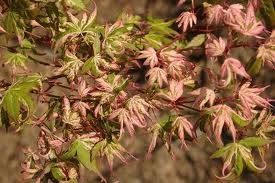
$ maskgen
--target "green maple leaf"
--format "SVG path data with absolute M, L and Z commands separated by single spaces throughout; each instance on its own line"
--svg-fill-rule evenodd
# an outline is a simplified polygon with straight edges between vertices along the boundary
M 21 67 L 26 69 L 26 63 L 28 60 L 28 58 L 24 55 L 20 53 L 15 53 L 9 52 L 7 51 L 4 56 L 7 61 L 6 60 L 6 64 L 10 64 L 14 67 Z
M 81 60 L 71 53 L 68 52 L 66 55 L 65 60 L 62 67 L 61 67 L 57 70 L 57 74 L 64 74 L 66 75 L 68 79 L 72 81 L 77 75 L 79 71 L 83 64 L 83 62 Z
M 41 87 L 41 76 L 37 74 L 35 75 L 20 78 L 5 91 L 2 100 L 0 104 L 1 110 L 6 112 L 11 120 L 15 121 L 15 122 L 27 120 L 32 112 L 33 112 L 34 107 L 34 103 L 32 98 L 30 94 L 31 90 Z M 21 111 L 23 107 L 26 111 L 26 115 L 22 116 Z
M 97 14 L 97 10 L 95 7 L 94 11 L 88 16 L 85 12 L 83 15 L 81 20 L 76 17 L 70 13 L 67 13 L 70 18 L 70 22 L 66 22 L 64 26 L 64 30 L 65 29 L 62 33 L 57 36 L 57 40 L 55 44 L 54 52 L 56 53 L 57 49 L 63 44 L 66 42 L 69 37 L 74 38 L 78 36 L 82 36 L 84 39 L 85 41 L 85 35 L 88 35 L 92 37 L 96 37 L 97 35 L 97 30 L 94 24 L 94 21 Z
M 7 13 L 4 18 L 3 23 L 5 31 L 10 34 L 13 33 L 17 36 L 19 41 L 21 41 L 23 39 L 24 35 L 24 23 L 23 21 L 17 13 L 11 11 Z
M 178 34 L 177 33 L 177 32 L 172 29 L 171 27 L 174 22 L 174 20 L 169 21 L 165 21 L 161 19 L 157 19 L 152 17 L 148 17 L 148 24 L 150 25 L 150 29 L 149 33 L 143 38 L 152 46 L 158 49 L 162 47 L 162 46 L 171 42 L 171 40 L 170 38 Z
M 105 64 L 106 66 L 107 62 L 104 59 L 99 56 L 101 55 L 94 55 L 96 56 L 92 57 L 85 62 L 82 68 L 82 72 L 85 73 L 89 71 L 90 71 L 93 76 L 97 77 L 103 74 L 103 70 L 102 72 L 99 68 L 100 65 L 104 65 Z
M 66 153 L 63 154 L 61 158 L 65 160 L 73 158 L 76 158 L 79 162 L 80 163 L 89 170 L 94 172 L 99 175 L 102 179 L 104 179 L 100 172 L 98 168 L 98 163 L 97 158 L 99 155 L 99 151 L 101 150 L 97 148 L 100 146 L 94 146 L 94 144 L 88 139 L 76 139 L 71 145 L 69 149 Z
M 164 20 L 151 17 L 148 17 L 148 22 L 151 28 L 151 31 L 155 32 L 153 33 L 161 34 L 169 36 L 173 36 L 177 34 L 177 32 L 172 29 L 171 26 L 173 25 L 174 21 L 175 20 L 165 21 Z
M 260 167 L 256 166 L 255 162 L 255 158 L 253 156 L 252 152 L 252 148 L 258 148 L 264 146 L 273 142 L 273 140 L 265 139 L 264 139 L 260 137 L 249 137 L 242 139 L 237 143 L 230 143 L 221 148 L 212 155 L 211 158 L 219 158 L 223 157 L 225 161 L 224 166 L 224 168 L 229 168 L 231 164 L 232 166 L 231 172 L 226 175 L 229 175 L 234 172 L 239 177 L 242 173 L 244 168 L 244 164 L 249 170 L 256 172 L 259 172 L 265 169 L 265 165 L 264 167 Z M 226 176 L 225 176 L 222 178 L 230 178 Z

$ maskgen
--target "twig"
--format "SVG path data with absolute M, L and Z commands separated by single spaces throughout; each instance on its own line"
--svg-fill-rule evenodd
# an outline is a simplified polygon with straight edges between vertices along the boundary
M 62 142 L 65 143 L 64 139 L 63 139 L 52 133 L 44 123 L 39 124 L 42 126 L 37 126 L 41 128 L 41 130 L 42 130 L 47 133 L 51 135 Z
M 182 104 L 178 107 L 181 107 L 189 109 L 197 112 L 201 112 L 201 110 L 195 108 Z
M 61 66 L 56 64 L 44 62 L 30 56 L 29 57 L 30 59 L 39 64 L 43 65 L 56 67 L 60 67 Z
M 32 36 L 37 38 L 41 38 L 41 37 L 32 33 L 28 31 L 23 31 L 26 33 Z

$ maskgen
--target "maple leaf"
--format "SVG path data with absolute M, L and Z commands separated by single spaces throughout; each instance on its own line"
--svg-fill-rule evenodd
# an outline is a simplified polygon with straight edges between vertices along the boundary
M 87 103 L 80 101 L 78 101 L 73 104 L 73 108 L 75 111 L 79 111 L 83 118 L 86 119 L 87 111 L 88 109 L 89 111 L 90 107 Z
M 144 63 L 142 64 L 144 65 L 148 65 L 152 68 L 158 65 L 159 61 L 158 63 L 158 59 L 157 52 L 153 49 L 155 48 L 148 47 L 150 48 L 145 49 L 147 50 L 141 51 L 141 55 L 140 55 L 136 58 L 141 59 L 146 59 Z
M 14 11 L 8 11 L 6 15 L 5 15 L 3 20 L 4 30 L 9 34 L 10 34 L 14 33 L 17 37 L 18 41 L 21 42 L 23 40 L 24 36 L 25 25 L 24 21 L 19 14 Z
M 127 156 L 132 158 L 135 159 L 136 159 L 132 154 L 127 151 L 124 147 L 117 142 L 113 141 L 110 141 L 106 139 L 104 139 L 95 145 L 94 149 L 102 156 L 104 156 L 107 158 L 108 164 L 111 170 L 112 171 L 113 171 L 113 167 L 114 157 L 116 157 L 121 161 L 126 164 L 127 164 Z
M 259 124 L 259 127 L 256 132 L 256 135 L 258 135 L 263 138 L 266 139 L 272 138 L 272 135 L 275 131 L 274 123 L 275 119 L 275 116 L 265 108 L 261 111 L 259 113 L 259 117 L 255 119 L 255 122 L 258 127 Z
M 100 66 L 106 66 L 108 65 L 108 61 L 107 63 L 106 60 L 102 58 L 99 54 L 96 54 L 96 55 L 92 57 L 85 61 L 85 63 L 83 65 L 81 70 L 85 73 L 90 71 L 91 74 L 96 77 L 102 76 L 105 72 L 104 73 L 101 69 L 100 71 Z
M 236 74 L 241 76 L 247 79 L 251 79 L 247 72 L 246 73 L 245 69 L 240 61 L 234 58 L 227 58 L 224 62 L 221 67 L 221 77 L 226 79 L 224 80 L 223 78 L 222 83 L 223 86 L 227 86 L 229 84 L 233 77 L 233 74 Z
M 152 107 L 151 105 L 138 95 L 136 95 L 128 99 L 128 100 L 126 105 L 128 110 L 130 111 L 132 115 L 137 117 L 141 124 L 146 125 L 145 120 L 145 116 L 150 117 L 149 112 L 148 114 L 147 110 Z
M 96 29 L 93 25 L 95 18 L 97 14 L 97 8 L 96 5 L 94 10 L 89 16 L 85 13 L 83 13 L 82 18 L 81 20 L 80 20 L 69 12 L 67 12 L 68 15 L 71 21 L 72 22 L 67 22 L 65 23 L 63 32 L 60 32 L 62 33 L 58 35 L 57 40 L 55 44 L 54 51 L 55 54 L 57 50 L 57 49 L 66 42 L 69 37 L 74 38 L 78 36 L 82 36 L 83 38 L 83 34 L 89 34 L 87 35 L 94 37 L 92 38 L 96 38 L 97 34 L 96 33 Z
M 154 150 L 156 146 L 158 137 L 160 134 L 162 128 L 160 124 L 157 123 L 151 127 L 150 130 L 151 132 L 152 130 L 152 136 L 150 144 L 148 148 L 147 154 L 148 158 Z
M 100 99 L 98 103 L 98 104 L 94 110 L 95 117 L 97 117 L 99 113 L 101 115 L 99 116 L 104 116 L 103 111 L 103 107 L 102 107 L 103 105 L 112 101 L 112 98 L 114 98 L 114 94 L 106 92 L 98 91 L 97 91 L 95 92 L 90 93 L 91 96 L 96 98 L 100 97 Z
M 150 29 L 149 35 L 154 36 L 150 38 L 152 38 L 155 36 L 159 37 L 155 40 L 151 40 L 158 42 L 158 40 L 161 41 L 163 39 L 164 42 L 166 42 L 165 40 L 169 41 L 164 37 L 169 36 L 174 36 L 178 34 L 171 26 L 174 24 L 174 20 L 166 21 L 162 19 L 154 18 L 150 16 L 148 18 L 148 23 L 150 26 L 151 31 Z M 156 47 L 158 47 L 157 44 Z
M 244 6 L 240 4 L 233 4 L 229 6 L 227 10 L 224 10 L 224 22 L 227 24 L 231 25 L 231 24 L 233 25 L 239 23 L 244 19 L 242 18 L 246 15 L 245 14 L 242 10 L 244 9 Z
M 103 181 L 106 182 L 104 178 L 101 174 L 98 168 L 98 162 L 97 158 L 99 157 L 101 152 L 99 151 L 104 148 L 102 147 L 98 147 L 101 143 L 103 141 L 99 141 L 99 140 L 94 133 L 83 136 L 82 136 L 75 140 L 70 146 L 70 147 L 67 152 L 66 152 L 60 157 L 64 160 L 67 160 L 73 158 L 77 159 L 83 166 L 89 170 L 94 172 L 99 176 L 100 176 Z
M 18 122 L 27 120 L 30 116 L 34 109 L 34 103 L 30 94 L 31 90 L 37 89 L 41 87 L 42 85 L 41 80 L 41 76 L 37 74 L 31 76 L 21 77 L 4 92 L 3 97 L 1 101 L 0 106 L 8 115 L 13 121 Z M 27 112 L 26 111 L 27 115 L 23 117 L 23 115 L 19 113 L 22 108 L 25 108 Z M 1 111 L 1 115 L 3 115 L 2 113 Z
M 96 83 L 95 86 L 96 90 L 90 93 L 91 96 L 96 98 L 100 98 L 99 102 L 94 111 L 95 117 L 99 114 L 104 117 L 103 112 L 103 107 L 102 107 L 104 104 L 112 102 L 112 105 L 115 106 L 119 100 L 120 101 L 125 100 L 126 98 L 127 93 L 123 91 L 123 90 L 127 83 L 127 79 L 124 79 L 121 75 L 117 75 L 111 74 L 110 75 L 106 75 L 101 78 L 96 79 Z
M 258 49 L 257 58 L 260 59 L 270 67 L 270 68 L 275 69 L 275 31 L 273 30 L 270 36 L 270 37 L 265 44 L 262 44 Z
M 250 36 L 254 36 L 258 38 L 261 38 L 257 35 L 261 33 L 262 33 L 265 28 L 261 22 L 256 20 L 254 9 L 252 5 L 248 6 L 246 14 L 238 13 L 240 14 L 236 17 L 234 17 L 234 21 L 228 21 L 227 23 L 235 30 L 245 35 Z
M 222 6 L 218 5 L 213 5 L 215 6 L 211 6 L 207 7 L 206 12 L 207 18 L 207 22 L 210 26 L 212 24 L 217 25 L 221 24 L 223 21 L 224 15 L 224 11 Z
M 169 100 L 171 102 L 175 102 L 182 96 L 183 92 L 183 81 L 181 80 L 182 81 L 171 80 L 169 83 L 169 91 L 165 93 L 163 92 L 159 93 L 158 96 L 165 99 Z
M 162 49 L 160 53 L 161 58 L 164 60 L 166 60 L 170 62 L 176 62 L 174 61 L 184 62 L 186 61 L 185 57 L 181 54 L 177 52 L 174 50 L 172 50 Z
M 196 100 L 195 100 L 194 104 L 199 104 L 199 109 L 202 109 L 205 105 L 208 102 L 211 107 L 214 103 L 215 99 L 216 96 L 214 91 L 213 90 L 206 87 L 202 87 L 202 88 L 197 89 L 189 93 L 189 94 L 197 96 Z
M 115 118 L 117 118 L 120 124 L 120 137 L 122 136 L 123 132 L 124 126 L 126 126 L 127 130 L 131 136 L 133 135 L 135 130 L 134 129 L 134 125 L 135 125 L 141 128 L 144 127 L 144 124 L 141 123 L 136 116 L 131 115 L 131 112 L 128 110 L 124 108 L 120 108 L 120 109 L 115 110 L 110 114 L 109 119 L 112 120 Z
M 66 59 L 64 63 L 61 63 L 64 65 L 58 69 L 57 69 L 56 73 L 57 75 L 62 74 L 68 75 L 67 76 L 70 81 L 74 80 L 83 64 L 83 62 L 74 55 L 72 53 L 68 52 L 66 54 Z
M 219 38 L 219 39 L 214 38 L 216 37 L 211 37 L 209 36 L 208 40 L 205 46 L 206 51 L 206 55 L 212 57 L 224 55 L 223 54 L 226 48 L 226 40 L 220 37 Z
M 22 67 L 23 69 L 27 69 L 26 64 L 27 60 L 28 62 L 28 57 L 27 57 L 24 55 L 20 53 L 13 53 L 8 51 L 4 53 L 4 58 L 7 60 L 5 64 L 9 64 L 14 68 L 18 67 Z
M 275 69 L 275 52 L 274 48 L 271 47 L 267 45 L 262 44 L 264 45 L 261 45 L 258 49 L 257 58 L 260 59 L 270 67 L 270 68 Z
M 104 91 L 109 93 L 113 92 L 117 90 L 120 91 L 127 83 L 127 79 L 125 79 L 121 76 L 123 75 L 119 75 L 109 74 L 111 75 L 106 75 L 100 78 L 96 79 L 96 88 L 101 91 Z
M 186 118 L 182 116 L 178 116 L 172 123 L 172 128 L 173 130 L 177 130 L 178 137 L 180 138 L 182 145 L 184 145 L 187 149 L 187 146 L 185 142 L 185 133 L 187 133 L 191 138 L 195 138 L 195 135 L 193 126 Z
M 222 145 L 223 144 L 221 136 L 222 132 L 223 129 L 225 125 L 228 127 L 234 141 L 235 141 L 236 137 L 236 131 L 233 120 L 232 119 L 232 115 L 235 113 L 232 108 L 224 104 L 218 104 L 220 105 L 213 106 L 209 108 L 209 111 L 211 111 L 214 118 L 212 122 L 212 128 L 214 132 L 214 134 L 218 144 Z
M 205 41 L 206 40 L 205 36 L 206 38 L 205 34 L 199 34 L 195 36 L 186 44 L 187 45 L 183 47 L 186 49 L 189 48 L 198 47 L 202 45 Z
M 92 89 L 92 87 L 88 87 L 86 86 L 86 82 L 82 77 L 79 81 L 79 86 L 78 84 L 79 88 L 78 86 L 77 90 L 80 97 L 84 97 L 88 95 L 88 94 Z
M 104 36 L 103 34 L 104 39 L 102 45 L 103 49 L 105 49 L 106 53 L 115 60 L 117 60 L 116 59 L 115 55 L 119 54 L 119 55 L 124 53 L 125 49 L 132 46 L 131 41 L 131 36 L 129 36 L 130 30 L 127 29 L 127 26 L 124 25 L 122 20 L 119 19 L 113 24 L 111 26 L 107 24 L 105 27 Z
M 252 152 L 252 148 L 260 148 L 272 142 L 272 141 L 258 137 L 249 137 L 242 139 L 238 142 L 230 143 L 221 148 L 212 155 L 211 158 L 221 158 L 221 156 L 224 160 L 224 163 L 222 169 L 222 175 L 221 179 L 224 179 L 229 178 L 234 172 L 238 177 L 242 174 L 244 167 L 244 165 L 246 165 L 248 169 L 255 172 L 259 172 L 263 171 L 266 167 L 266 163 L 267 162 L 263 161 L 264 166 L 260 167 L 256 166 L 254 158 Z M 231 170 L 226 173 L 227 168 Z
M 167 75 L 166 71 L 165 71 L 162 69 L 158 67 L 154 67 L 156 68 L 152 68 L 147 72 L 146 76 L 148 77 L 149 75 L 149 79 L 148 82 L 151 87 L 156 81 L 157 83 L 161 88 L 163 85 L 163 84 L 168 82 L 167 79 Z
M 33 164 L 35 164 L 40 160 L 40 156 L 33 151 L 32 149 L 28 148 L 27 149 L 23 149 L 23 152 L 27 158 L 26 159 L 21 165 L 23 171 L 22 174 L 24 180 L 28 179 L 32 179 L 36 174 L 37 172 L 41 171 L 41 167 Z
M 183 12 L 183 14 L 182 12 L 176 21 L 178 24 L 179 29 L 181 26 L 184 33 L 185 31 L 186 33 L 188 26 L 191 28 L 194 26 L 192 25 L 197 23 L 197 18 L 195 14 L 196 13 L 190 12 Z
M 175 62 L 171 62 L 168 67 L 167 69 L 169 76 L 170 74 L 173 78 L 174 79 L 183 79 L 184 77 L 184 72 L 186 67 L 185 63 L 178 61 L 173 61 Z
M 80 120 L 81 120 L 79 115 L 78 113 L 71 110 L 70 103 L 69 99 L 66 97 L 64 97 L 63 100 L 63 115 L 62 120 L 65 124 L 69 124 L 70 125 L 74 128 L 76 128 L 76 129 L 81 127 Z
M 256 107 L 257 106 L 266 107 L 270 106 L 270 105 L 267 99 L 262 98 L 260 95 L 267 87 L 259 88 L 250 88 L 251 83 L 249 82 L 247 82 L 241 86 L 239 90 L 238 95 L 239 98 L 241 103 L 241 107 L 244 113 L 247 117 L 252 117 L 252 109 Z
M 110 83 L 105 80 L 107 78 L 99 78 L 97 79 L 96 80 L 96 88 L 99 90 L 108 92 L 112 92 L 114 90 L 114 86 Z

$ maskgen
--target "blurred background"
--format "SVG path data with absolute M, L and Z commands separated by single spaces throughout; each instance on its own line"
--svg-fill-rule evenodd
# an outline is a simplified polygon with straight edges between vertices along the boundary
M 150 159 L 146 159 L 145 156 L 149 143 L 148 135 L 144 134 L 137 134 L 139 138 L 130 138 L 125 141 L 124 145 L 129 151 L 134 153 L 139 159 L 133 161 L 129 161 L 128 165 L 124 166 L 120 162 L 116 162 L 114 169 L 112 173 L 107 170 L 103 170 L 104 177 L 108 177 L 108 182 L 135 183 L 197 183 L 220 182 L 216 177 L 222 165 L 220 161 L 211 160 L 209 157 L 215 150 L 213 146 L 203 137 L 199 137 L 197 141 L 190 145 L 188 150 L 177 148 L 179 144 L 174 144 L 176 159 L 172 160 L 164 147 L 158 149 Z M 177 0 L 95 0 L 98 7 L 98 21 L 102 23 L 113 21 L 123 10 L 131 13 L 145 16 L 150 15 L 162 18 L 176 17 L 182 11 L 176 7 Z M 1 155 L 0 162 L 0 183 L 19 183 L 23 182 L 20 176 L 20 164 L 23 159 L 22 147 L 30 146 L 34 146 L 36 141 L 37 133 L 35 129 L 26 129 L 20 134 L 15 134 L 7 133 L 3 130 L 0 131 L 0 151 Z M 275 148 L 272 148 L 267 156 L 268 166 L 266 170 L 261 174 L 253 174 L 249 172 L 244 172 L 243 177 L 239 180 L 234 180 L 237 182 L 249 183 L 268 182 L 275 182 L 275 175 L 273 171 L 275 168 L 275 156 L 271 157 L 275 152 Z M 271 85 L 266 93 L 273 99 L 275 95 L 273 83 L 275 74 L 269 70 L 264 70 L 259 78 L 260 84 Z M 81 172 L 82 175 L 80 183 L 92 183 L 101 181 L 92 173 L 87 172 L 83 169 Z M 8 73 L 0 70 L 0 77 L 5 77 Z M 240 51 L 241 57 L 247 57 Z

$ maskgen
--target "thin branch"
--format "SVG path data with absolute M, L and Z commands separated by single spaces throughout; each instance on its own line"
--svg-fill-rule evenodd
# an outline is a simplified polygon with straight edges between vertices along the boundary
M 28 57 L 36 63 L 43 65 L 55 67 L 59 67 L 61 66 L 56 64 L 50 63 L 49 63 L 42 61 L 39 60 L 30 56 Z
M 55 86 L 60 87 L 65 89 L 74 90 L 75 92 L 76 89 L 70 87 L 62 84 L 63 83 L 58 82 L 54 82 L 50 81 L 47 83 L 52 87 L 50 89 Z
M 201 110 L 188 106 L 184 104 L 182 104 L 178 107 L 182 108 L 186 108 L 197 112 L 203 112 Z
M 65 77 L 67 75 L 61 74 L 57 75 L 51 76 L 50 77 L 46 77 L 43 81 L 44 82 L 48 82 L 48 81 L 57 79 Z
M 28 31 L 23 31 L 28 34 L 29 34 L 29 35 L 37 38 L 41 38 L 41 37 L 32 33 Z
M 40 127 L 41 129 L 42 130 L 53 136 L 57 139 L 64 143 L 65 141 L 61 138 L 51 132 L 48 128 L 47 126 L 46 128 L 46 125 L 42 123 L 40 124 L 44 125 Z

